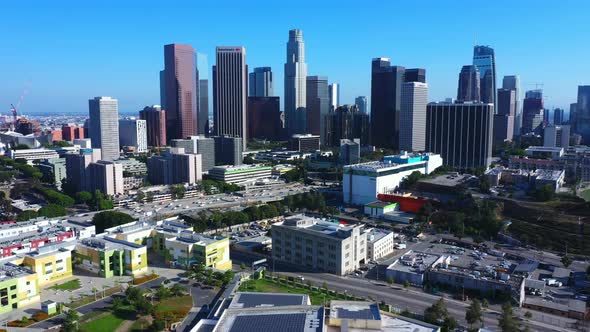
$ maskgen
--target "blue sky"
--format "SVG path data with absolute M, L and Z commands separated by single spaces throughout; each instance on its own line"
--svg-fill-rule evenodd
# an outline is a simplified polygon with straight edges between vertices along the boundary
M 534 83 L 543 83 L 548 107 L 567 107 L 576 100 L 577 85 L 590 84 L 589 1 L 507 1 L 430 0 L 418 1 L 233 1 L 55 1 L 1 1 L 2 25 L 0 32 L 0 112 L 7 115 L 10 103 L 16 103 L 26 85 L 31 85 L 20 107 L 22 113 L 45 112 L 87 112 L 88 98 L 99 95 L 118 97 L 121 112 L 137 111 L 147 105 L 159 103 L 159 71 L 163 66 L 163 45 L 174 42 L 191 44 L 200 53 L 207 54 L 209 66 L 213 65 L 215 46 L 245 45 L 249 67 L 271 66 L 275 75 L 275 92 L 283 96 L 283 68 L 288 30 L 294 28 L 303 29 L 309 75 L 324 75 L 342 84 L 341 103 L 353 103 L 355 95 L 370 95 L 370 62 L 373 57 L 390 57 L 395 65 L 426 68 L 430 100 L 434 101 L 456 96 L 456 82 L 461 65 L 470 64 L 474 42 L 494 47 L 496 51 L 498 85 L 503 75 L 520 74 L 523 90 L 535 88 Z

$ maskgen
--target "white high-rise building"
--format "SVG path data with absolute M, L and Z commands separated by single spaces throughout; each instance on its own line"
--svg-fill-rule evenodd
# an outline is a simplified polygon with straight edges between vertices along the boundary
M 302 31 L 297 29 L 289 30 L 289 39 L 287 43 L 287 50 L 285 68 L 284 100 L 285 122 L 285 126 L 289 135 L 306 133 L 306 126 L 307 122 L 306 115 L 306 89 L 307 65 L 305 62 L 305 50 Z
M 402 83 L 401 92 L 401 100 L 399 120 L 400 126 L 400 131 L 399 144 L 400 150 L 411 151 L 425 151 L 426 127 L 426 110 L 428 94 L 428 87 L 427 83 L 413 82 Z
M 510 76 L 504 76 L 503 81 L 502 88 L 505 89 L 515 90 L 515 109 L 514 122 L 513 135 L 519 137 L 523 123 L 522 106 L 521 98 L 520 93 L 520 79 L 518 75 L 512 75 Z
M 340 106 L 339 101 L 340 91 L 340 87 L 338 83 L 335 82 L 329 85 L 329 97 L 330 111 L 334 111 L 336 108 Z
M 90 129 L 89 133 L 91 139 L 92 147 L 101 149 L 102 153 L 102 159 L 110 161 L 118 159 L 120 155 L 119 148 L 119 134 L 118 111 L 118 100 L 110 97 L 97 97 L 89 100 Z
M 123 147 L 134 147 L 136 152 L 143 153 L 148 151 L 147 136 L 147 124 L 146 120 L 130 118 L 119 120 L 119 134 L 120 145 Z
M 570 125 L 549 125 L 544 128 L 544 142 L 543 147 L 558 147 L 567 148 L 569 147 L 570 131 Z

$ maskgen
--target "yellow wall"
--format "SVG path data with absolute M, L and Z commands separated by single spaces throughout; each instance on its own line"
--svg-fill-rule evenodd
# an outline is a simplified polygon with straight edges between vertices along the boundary
M 72 259 L 70 251 L 58 251 L 53 254 L 37 258 L 30 256 L 26 256 L 24 259 L 24 264 L 33 270 L 37 274 L 39 286 L 42 286 L 62 280 L 72 276 Z

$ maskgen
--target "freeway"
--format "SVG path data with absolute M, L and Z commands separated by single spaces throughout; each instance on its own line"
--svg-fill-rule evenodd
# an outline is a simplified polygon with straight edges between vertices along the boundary
M 270 263 L 269 270 L 282 275 L 296 277 L 303 276 L 306 281 L 310 281 L 316 285 L 325 285 L 330 289 L 361 297 L 370 297 L 378 301 L 382 301 L 393 306 L 399 311 L 408 310 L 415 313 L 420 314 L 441 297 L 410 288 L 393 287 L 383 282 L 370 280 L 362 278 L 339 276 L 331 274 L 310 272 L 284 264 L 276 263 Z M 555 325 L 565 321 L 559 317 L 536 312 L 532 312 L 534 317 L 528 322 L 533 331 L 572 331 L 569 329 Z M 445 301 L 450 314 L 457 319 L 460 324 L 467 326 L 465 319 L 465 310 L 470 305 L 468 301 L 464 302 L 446 297 Z M 485 310 L 484 321 L 485 326 L 494 330 L 498 330 L 498 318 L 500 313 L 498 305 L 493 305 Z M 248 264 L 261 257 L 248 255 L 232 251 L 230 255 L 237 269 L 241 261 Z M 515 309 L 516 314 L 524 321 L 524 310 Z

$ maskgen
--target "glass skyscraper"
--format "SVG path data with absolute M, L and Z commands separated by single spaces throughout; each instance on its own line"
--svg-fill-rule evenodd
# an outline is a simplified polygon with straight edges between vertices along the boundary
M 474 46 L 473 63 L 478 68 L 480 75 L 480 91 L 481 101 L 485 103 L 491 103 L 495 104 L 496 100 L 495 94 L 496 92 L 496 72 L 495 53 L 493 47 L 477 45 Z
M 294 29 L 289 31 L 289 39 L 287 43 L 286 62 L 284 66 L 284 100 L 285 126 L 289 136 L 296 134 L 302 134 L 307 132 L 306 105 L 306 88 L 307 66 L 305 62 L 305 49 L 302 30 Z

